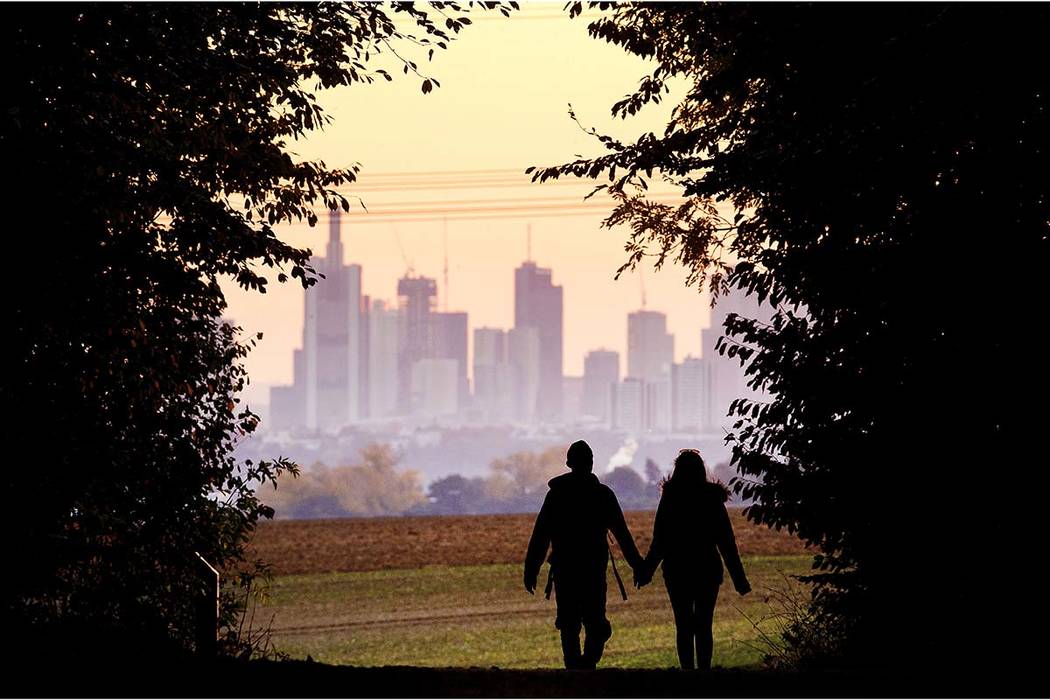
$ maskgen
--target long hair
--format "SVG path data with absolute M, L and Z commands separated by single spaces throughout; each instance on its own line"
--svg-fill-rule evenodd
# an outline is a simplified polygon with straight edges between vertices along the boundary
M 663 486 L 672 485 L 679 487 L 698 486 L 707 482 L 706 466 L 699 452 L 694 449 L 681 449 L 675 459 L 671 474 L 663 481 Z
M 661 490 L 666 492 L 667 487 L 671 486 L 671 491 L 683 492 L 700 490 L 707 485 L 713 487 L 724 500 L 728 499 L 729 491 L 721 482 L 709 480 L 704 460 L 697 450 L 688 448 L 680 450 L 673 463 L 672 473 L 661 482 Z

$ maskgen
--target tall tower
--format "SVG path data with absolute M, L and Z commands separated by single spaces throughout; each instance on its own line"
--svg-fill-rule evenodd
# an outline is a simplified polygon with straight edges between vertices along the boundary
M 370 330 L 368 342 L 369 346 L 368 360 L 369 374 L 369 416 L 374 419 L 388 418 L 396 414 L 398 408 L 399 376 L 398 372 L 399 354 L 399 317 L 396 309 L 389 309 L 382 300 L 374 300 L 369 315 Z
M 457 373 L 456 386 L 459 406 L 465 407 L 469 398 L 469 390 L 467 360 L 468 352 L 468 314 L 464 312 L 452 312 L 445 311 L 431 314 L 432 358 L 439 359 L 451 359 L 456 361 Z
M 537 334 L 539 355 L 538 380 L 535 413 L 545 421 L 557 421 L 561 419 L 563 395 L 563 291 L 561 286 L 553 285 L 551 269 L 538 267 L 533 261 L 525 261 L 515 272 L 515 329 L 535 328 Z
M 399 316 L 399 356 L 398 369 L 399 381 L 398 404 L 400 413 L 407 414 L 411 411 L 411 385 L 413 364 L 420 360 L 433 358 L 434 349 L 433 326 L 432 319 L 437 291 L 436 283 L 434 279 L 409 275 L 398 280 Z
M 610 389 L 620 382 L 619 355 L 616 351 L 599 349 L 590 352 L 585 356 L 584 363 L 582 412 L 605 423 L 610 420 Z
M 698 432 L 710 422 L 708 403 L 710 399 L 709 361 L 688 355 L 681 363 L 673 366 L 671 387 L 672 393 L 672 428 L 677 431 Z
M 507 352 L 511 373 L 514 401 L 512 409 L 513 418 L 519 423 L 535 423 L 540 417 L 537 412 L 540 384 L 541 348 L 538 330 L 532 326 L 512 328 L 507 335 Z
M 642 427 L 647 430 L 667 431 L 671 429 L 673 408 L 672 403 L 671 378 L 674 359 L 674 336 L 666 332 L 666 316 L 662 313 L 643 309 L 628 315 L 628 378 L 639 380 L 643 397 Z
M 628 315 L 628 367 L 627 376 L 648 382 L 652 382 L 669 377 L 674 359 L 674 336 L 666 332 L 666 315 L 657 311 L 639 310 Z
M 481 327 L 474 330 L 473 376 L 475 404 L 485 420 L 492 422 L 504 422 L 514 417 L 514 401 L 516 391 L 512 366 L 508 363 L 508 334 L 502 329 Z
M 330 215 L 329 236 L 325 257 L 312 259 L 312 265 L 325 277 L 305 293 L 303 344 L 306 425 L 310 428 L 338 427 L 360 419 L 361 397 L 362 328 L 361 265 L 344 265 L 339 212 L 334 210 Z

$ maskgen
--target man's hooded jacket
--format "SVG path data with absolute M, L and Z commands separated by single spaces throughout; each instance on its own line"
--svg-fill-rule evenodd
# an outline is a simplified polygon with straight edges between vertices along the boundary
M 560 573 L 605 570 L 609 555 L 607 532 L 611 531 L 616 538 L 626 559 L 632 568 L 639 566 L 642 562 L 614 492 L 607 486 L 601 483 L 593 473 L 574 471 L 551 479 L 548 483 L 549 489 L 537 519 L 527 552 L 525 566 L 525 579 L 535 581 L 549 545 L 551 549 L 551 569 L 556 582 Z

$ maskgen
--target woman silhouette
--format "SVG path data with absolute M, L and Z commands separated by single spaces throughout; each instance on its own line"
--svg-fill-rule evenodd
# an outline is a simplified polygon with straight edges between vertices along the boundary
M 675 620 L 677 652 L 682 669 L 710 669 L 713 643 L 712 630 L 713 613 L 723 575 L 723 559 L 738 593 L 744 595 L 751 590 L 740 560 L 725 503 L 730 495 L 725 486 L 716 482 L 708 482 L 704 463 L 697 450 L 681 450 L 676 458 L 671 476 L 665 481 L 655 520 L 652 543 L 636 584 L 640 586 L 650 582 L 657 566 L 663 561 L 663 574 Z M 694 645 L 696 656 L 694 667 Z

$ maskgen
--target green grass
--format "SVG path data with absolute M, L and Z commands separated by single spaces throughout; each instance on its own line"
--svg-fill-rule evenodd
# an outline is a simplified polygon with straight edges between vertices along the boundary
M 503 564 L 277 577 L 271 585 L 268 601 L 256 613 L 254 627 L 265 626 L 272 620 L 272 641 L 277 649 L 295 658 L 310 656 L 319 662 L 362 666 L 406 665 L 419 666 L 467 666 L 511 668 L 557 668 L 561 666 L 559 636 L 553 625 L 555 602 L 523 592 L 520 565 Z M 677 666 L 672 615 L 660 574 L 643 590 L 628 589 L 629 601 L 623 603 L 610 573 L 608 615 L 614 630 L 601 665 L 605 667 L 656 668 Z M 784 588 L 784 576 L 808 571 L 810 558 L 805 556 L 753 557 L 743 561 L 755 592 L 741 599 L 727 582 L 721 590 L 715 616 L 714 666 L 743 667 L 761 662 L 757 631 L 744 615 L 758 620 L 771 611 L 764 595 L 768 588 Z M 620 562 L 620 573 L 630 576 L 630 569 Z

